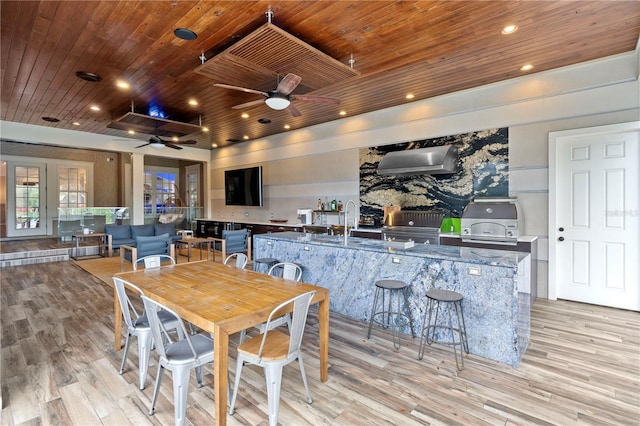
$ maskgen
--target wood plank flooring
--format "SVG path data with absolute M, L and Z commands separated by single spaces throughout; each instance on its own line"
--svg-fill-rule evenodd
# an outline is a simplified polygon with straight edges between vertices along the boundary
M 296 363 L 284 369 L 279 420 L 282 425 L 416 425 L 420 424 L 447 425 L 570 425 L 575 424 L 638 425 L 640 417 L 640 317 L 638 313 L 562 301 L 538 300 L 532 308 L 532 341 L 518 369 L 472 355 L 465 359 L 465 371 L 457 372 L 450 348 L 435 346 L 428 348 L 422 361 L 416 359 L 418 339 L 404 338 L 400 350 L 394 350 L 390 335 L 378 328 L 370 340 L 365 339 L 367 324 L 336 315 L 331 315 L 329 382 L 320 383 L 316 312 L 312 309 L 303 345 L 307 375 L 314 402 L 308 406 Z M 124 376 L 117 374 L 122 353 L 113 350 L 112 288 L 71 262 L 59 262 L 1 269 L 1 355 L 2 425 L 62 424 L 67 425 L 173 425 L 172 382 L 168 373 L 164 380 L 154 416 L 147 414 L 158 364 L 152 356 L 146 390 L 137 389 L 137 347 L 134 339 Z M 263 371 L 247 366 L 243 374 L 235 415 L 227 417 L 230 425 L 269 424 Z M 210 426 L 214 421 L 211 367 L 206 369 L 204 388 L 197 388 L 194 377 L 190 383 L 187 414 L 189 424 Z M 232 338 L 231 355 L 234 359 L 235 342 Z

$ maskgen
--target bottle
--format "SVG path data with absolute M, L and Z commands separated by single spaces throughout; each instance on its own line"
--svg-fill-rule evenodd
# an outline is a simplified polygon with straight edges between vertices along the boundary
M 337 209 L 340 213 L 343 209 L 343 205 L 341 200 L 338 200 L 337 207 Z
M 326 198 L 325 196 L 324 206 L 323 210 L 330 210 L 330 203 L 327 196 Z
M 319 197 L 317 204 L 317 210 L 323 210 L 323 204 L 321 199 Z
M 336 211 L 337 209 L 337 202 L 334 198 L 331 202 L 331 209 L 332 211 Z

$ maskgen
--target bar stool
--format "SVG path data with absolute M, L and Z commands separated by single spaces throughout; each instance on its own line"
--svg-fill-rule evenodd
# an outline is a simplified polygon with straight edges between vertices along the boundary
M 279 262 L 277 259 L 273 258 L 257 258 L 259 259 L 255 259 L 253 263 L 253 267 L 254 271 L 259 272 L 268 273 L 268 272 L 271 267 Z
M 400 328 L 408 325 L 411 330 L 412 337 L 415 337 L 410 308 L 406 313 L 402 311 L 401 303 L 403 298 L 407 307 L 409 307 L 407 292 L 409 285 L 402 281 L 396 280 L 380 280 L 375 283 L 376 289 L 367 337 L 369 340 L 372 328 L 374 322 L 386 328 L 391 328 L 393 344 L 396 349 L 400 349 Z M 385 308 L 385 294 L 388 293 L 388 304 Z M 393 310 L 393 299 L 396 298 L 396 311 Z M 381 304 L 380 310 L 378 310 L 378 302 L 381 297 Z M 378 315 L 383 318 L 377 320 Z
M 418 358 L 420 361 L 423 357 L 426 344 L 430 345 L 434 342 L 451 346 L 453 349 L 457 369 L 461 372 L 464 368 L 464 360 L 462 351 L 469 353 L 465 322 L 462 310 L 462 304 L 463 296 L 459 293 L 453 291 L 438 289 L 431 289 L 426 292 L 427 302 L 427 310 L 424 317 L 421 332 L 421 338 L 418 353 Z M 441 302 L 446 304 L 448 316 L 448 324 L 438 323 L 438 316 Z M 449 335 L 442 336 L 439 332 L 438 339 L 436 339 L 436 329 L 449 330 Z M 453 325 L 452 310 L 456 318 L 455 319 L 456 326 Z M 460 361 L 459 363 L 457 347 L 460 346 Z M 456 341 L 456 334 L 459 339 Z M 435 306 L 435 316 L 434 313 L 434 304 Z M 432 316 L 434 320 L 432 323 Z

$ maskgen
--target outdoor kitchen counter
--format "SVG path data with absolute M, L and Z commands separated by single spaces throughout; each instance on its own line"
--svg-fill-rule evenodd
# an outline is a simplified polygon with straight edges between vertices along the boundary
M 525 277 L 530 254 L 500 250 L 474 249 L 461 247 L 419 244 L 407 249 L 390 248 L 386 241 L 350 237 L 345 247 L 343 237 L 291 232 L 254 235 L 254 258 L 269 257 L 298 264 L 303 268 L 302 281 L 329 288 L 331 293 L 330 310 L 364 322 L 369 320 L 376 281 L 383 279 L 403 280 L 411 285 L 409 299 L 415 331 L 419 332 L 425 310 L 425 293 L 429 288 L 434 287 L 457 291 L 464 296 L 463 309 L 471 353 L 517 367 L 528 344 L 530 332 L 530 310 L 529 281 Z M 407 327 L 404 332 L 411 333 Z

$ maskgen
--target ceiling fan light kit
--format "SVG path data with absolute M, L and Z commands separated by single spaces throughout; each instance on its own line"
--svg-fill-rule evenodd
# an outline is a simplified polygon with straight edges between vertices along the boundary
M 271 92 L 268 98 L 266 98 L 264 102 L 272 109 L 277 110 L 283 110 L 290 106 L 290 102 L 289 97 L 276 92 Z

